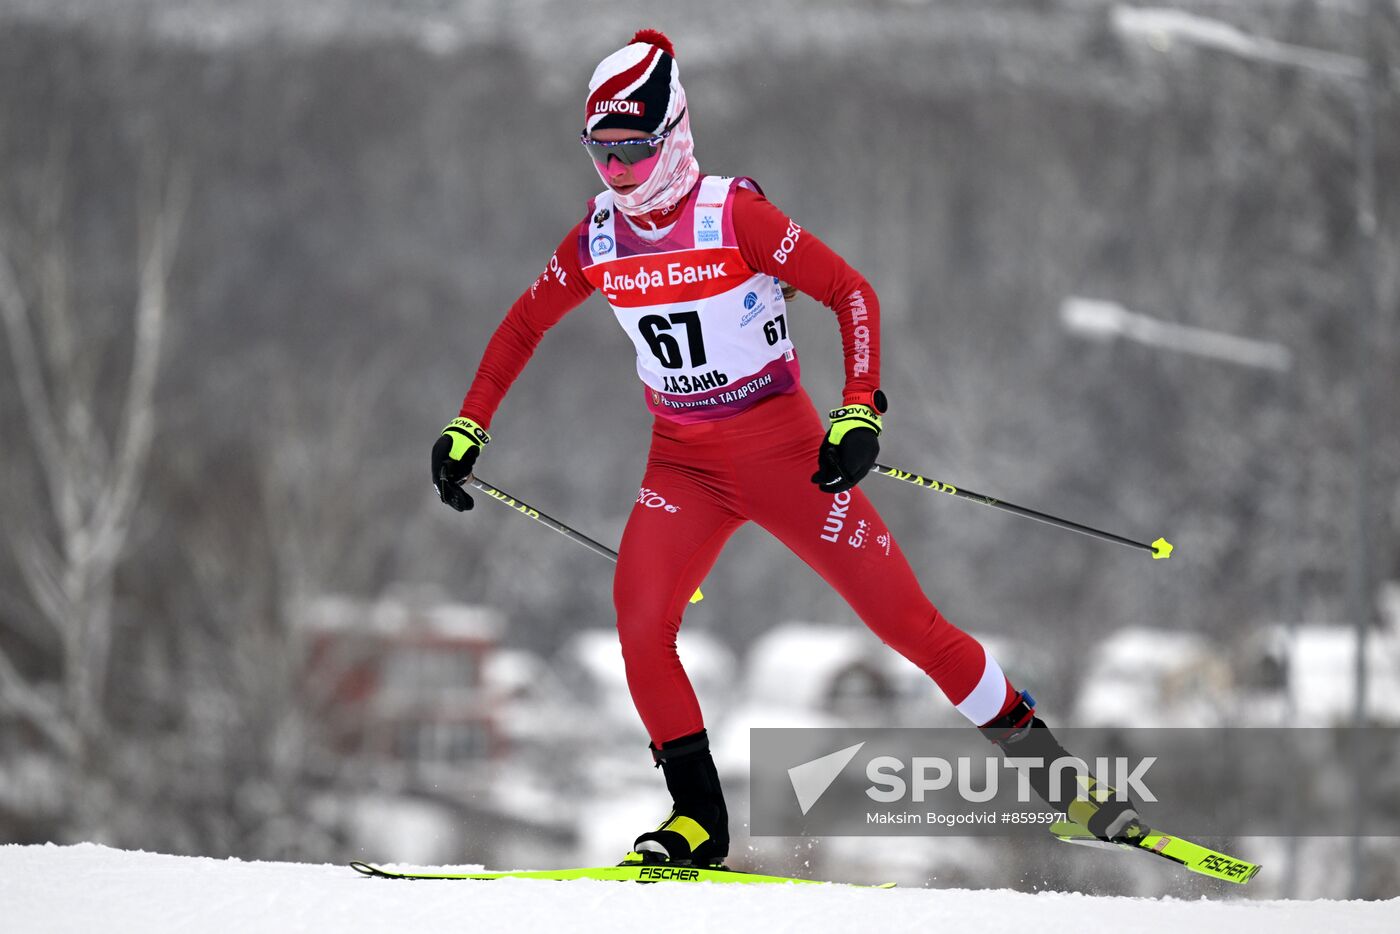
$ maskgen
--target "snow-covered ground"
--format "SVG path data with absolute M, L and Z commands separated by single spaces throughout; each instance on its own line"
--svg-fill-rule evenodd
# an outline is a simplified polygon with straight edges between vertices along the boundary
M 1400 899 L 1383 902 L 1202 900 L 1194 901 L 1099 897 L 1060 893 L 1025 894 L 1001 890 L 873 890 L 837 887 L 642 885 L 582 881 L 563 883 L 516 880 L 493 882 L 404 882 L 363 878 L 344 866 L 251 862 L 127 852 L 93 845 L 68 846 L 0 846 L 0 929 L 9 934 L 40 932 L 237 932 L 333 932 L 337 934 L 454 931 L 618 931 L 655 929 L 729 932 L 900 931 L 1035 932 L 1191 932 L 1392 932 L 1400 929 Z

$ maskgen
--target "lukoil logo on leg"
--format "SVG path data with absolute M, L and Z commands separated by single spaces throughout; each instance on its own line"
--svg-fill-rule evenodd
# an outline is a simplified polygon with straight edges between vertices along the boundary
M 823 532 L 820 536 L 822 540 L 834 543 L 838 541 L 840 532 L 844 528 L 852 497 L 849 491 L 834 494 L 832 504 L 824 521 Z

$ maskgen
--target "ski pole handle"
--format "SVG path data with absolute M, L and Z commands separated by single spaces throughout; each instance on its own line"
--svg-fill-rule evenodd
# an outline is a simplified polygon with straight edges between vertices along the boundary
M 473 474 L 468 476 L 463 482 L 499 502 L 532 519 L 616 564 L 618 560 L 617 552 L 509 494 L 489 484 Z M 702 593 L 698 588 L 690 598 L 689 603 L 698 603 L 704 598 Z
M 1169 558 L 1174 548 L 1165 538 L 1160 537 L 1150 544 L 1140 542 L 1065 519 L 1010 503 L 946 483 L 909 471 L 876 463 L 871 469 L 884 476 L 903 481 L 935 492 L 939 492 L 976 502 L 1024 517 L 1103 540 L 1146 551 L 1155 559 Z

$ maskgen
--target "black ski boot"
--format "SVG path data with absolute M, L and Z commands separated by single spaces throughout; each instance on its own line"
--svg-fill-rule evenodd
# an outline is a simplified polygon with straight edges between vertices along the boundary
M 1042 720 L 1035 716 L 1035 701 L 1028 692 L 1022 692 L 1016 705 L 1007 713 L 981 727 L 983 734 L 1003 751 L 1005 757 L 1040 759 L 1041 765 L 1027 768 L 1030 787 L 1053 809 L 1060 811 L 1102 840 L 1130 840 L 1146 831 L 1132 801 L 1085 772 L 1081 772 L 1076 786 L 1067 781 L 1052 783 L 1052 764 L 1058 759 L 1075 759 L 1061 745 Z
M 651 747 L 655 762 L 663 771 L 674 804 L 670 814 L 657 828 L 638 837 L 632 849 L 644 859 L 698 866 L 719 865 L 727 855 L 729 846 L 728 815 L 715 765 L 711 756 L 706 732 L 702 729 L 698 733 L 665 743 L 662 748 Z

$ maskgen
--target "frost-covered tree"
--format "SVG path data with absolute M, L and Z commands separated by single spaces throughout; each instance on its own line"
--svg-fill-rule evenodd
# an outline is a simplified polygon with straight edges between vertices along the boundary
M 139 192 L 134 308 L 114 326 L 81 300 L 75 283 L 81 274 L 67 242 L 64 157 L 50 159 L 41 187 L 36 228 L 29 235 L 6 229 L 0 242 L 0 319 L 27 438 L 6 438 L 12 451 L 27 442 L 41 497 L 7 504 L 3 536 L 28 591 L 29 631 L 53 649 L 23 669 L 12 660 L 0 639 L 0 713 L 25 725 L 43 744 L 45 757 L 55 762 L 76 828 L 99 833 L 107 803 L 102 780 L 108 735 L 105 700 L 113 638 L 115 581 L 122 561 L 127 556 L 156 430 L 156 392 L 169 317 L 168 283 L 178 243 L 188 184 L 183 172 L 151 173 Z

